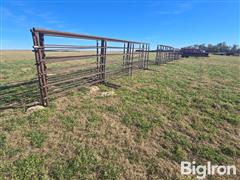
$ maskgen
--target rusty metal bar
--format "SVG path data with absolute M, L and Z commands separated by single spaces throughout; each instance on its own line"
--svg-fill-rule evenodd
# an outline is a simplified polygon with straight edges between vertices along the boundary
M 71 56 L 59 56 L 47 57 L 44 59 L 42 59 L 46 61 L 46 63 L 50 63 L 61 62 L 75 60 L 88 59 L 86 58 L 100 57 L 104 55 L 98 54 L 99 55 L 95 54 L 87 54 L 89 55 L 85 55 Z M 103 56 L 109 56 L 107 55 L 114 56 L 123 55 L 121 54 L 123 53 L 109 53 L 111 54 L 107 54 Z M 129 53 L 125 54 L 128 55 L 132 55 Z M 135 53 L 133 54 L 137 54 L 139 53 Z
M 150 48 L 150 44 L 148 44 L 147 51 L 147 70 L 148 68 L 149 62 L 149 58 Z
M 142 52 L 141 56 L 142 60 L 141 58 L 142 62 L 142 68 L 144 69 L 145 64 L 144 59 L 144 48 L 145 44 L 142 44 Z
M 43 29 L 37 28 L 33 28 L 34 31 L 37 32 L 41 33 L 47 36 L 55 36 L 62 37 L 75 38 L 91 40 L 100 40 L 116 42 L 124 42 L 122 43 L 127 42 L 125 43 L 129 42 L 137 44 L 142 44 L 143 42 L 130 41 L 118 39 L 104 37 L 98 36 L 93 36 L 81 34 L 71 33 L 58 31 Z
M 101 40 L 101 52 L 100 63 L 101 63 L 100 67 L 100 71 L 102 75 L 101 74 L 101 79 L 104 83 L 105 81 L 105 73 L 106 59 L 106 42 L 105 40 Z
M 142 44 L 140 44 L 139 47 L 140 50 L 139 51 L 138 63 L 138 67 L 141 68 L 142 64 L 142 59 L 141 61 L 142 57 Z
M 56 48 L 60 48 L 65 49 L 63 48 L 74 49 L 92 49 L 99 48 L 99 49 L 103 47 L 98 46 L 100 47 L 94 46 L 87 46 L 71 45 L 63 45 L 51 44 L 47 44 L 43 47 L 39 46 L 33 46 L 33 48 L 38 48 L 42 49 L 44 48 L 46 52 L 46 48 L 50 48 L 54 49 Z M 117 49 L 123 49 L 123 47 L 115 46 L 109 46 L 106 48 Z M 100 40 L 95 40 L 98 41 Z
M 39 81 L 40 97 L 41 104 L 44 106 L 48 106 L 48 96 L 47 83 L 47 79 L 46 68 L 45 61 L 43 61 L 43 57 L 45 57 L 44 51 L 43 53 L 42 50 L 38 49 L 34 49 L 36 63 L 37 69 L 38 79 Z M 36 46 L 44 46 L 44 35 L 34 31 L 35 30 L 32 30 L 33 44 Z
M 44 101 L 43 99 L 44 103 L 43 106 L 48 106 L 49 101 L 48 100 L 48 82 L 47 71 L 47 67 L 45 61 L 42 61 L 46 56 L 45 51 L 44 53 L 44 48 L 43 49 L 39 49 L 40 58 L 41 58 L 41 63 L 40 65 L 42 69 L 42 73 L 43 85 L 42 87 L 44 92 Z M 39 33 L 39 45 L 43 47 L 44 47 L 44 36 L 42 33 Z
M 129 51 L 128 60 L 128 65 L 127 63 L 128 67 L 128 73 L 130 76 L 131 72 L 131 64 L 132 50 L 132 45 L 134 44 L 130 43 Z
M 144 46 L 145 44 L 144 51 L 144 69 L 148 69 L 148 44 L 145 43 Z
M 126 43 L 124 43 L 123 56 L 123 68 L 125 68 L 125 64 L 126 54 Z
M 75 81 L 86 78 L 97 76 L 105 73 L 103 72 L 99 72 L 97 73 L 86 75 L 81 76 L 77 78 L 68 79 L 63 81 L 59 81 L 49 84 L 49 86 L 52 86 L 63 83 Z
M 131 58 L 130 66 L 131 66 L 130 70 L 130 74 L 132 77 L 132 73 L 133 67 L 132 69 L 133 62 L 134 48 L 134 43 L 132 43 L 132 48 L 131 55 L 132 53 Z
M 125 64 L 125 68 L 127 66 L 128 67 L 129 66 L 130 52 L 130 45 L 131 45 L 129 41 L 127 44 L 127 50 Z M 125 69 L 128 71 L 129 73 L 129 69 Z
M 159 49 L 159 45 L 157 45 L 156 53 L 155 60 L 155 64 L 158 64 L 158 61 L 159 57 L 158 59 Z
M 144 55 L 144 69 L 147 69 L 147 44 L 145 44 Z

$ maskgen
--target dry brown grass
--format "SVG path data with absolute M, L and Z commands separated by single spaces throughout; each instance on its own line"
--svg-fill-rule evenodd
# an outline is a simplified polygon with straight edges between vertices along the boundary
M 234 164 L 240 169 L 239 157 L 240 153 L 239 134 L 239 84 L 238 68 L 239 60 L 233 57 L 218 57 L 214 56 L 209 58 L 185 59 L 162 66 L 150 66 L 156 71 L 143 71 L 135 72 L 133 77 L 124 77 L 111 81 L 122 86 L 118 89 L 112 89 L 99 84 L 100 91 L 95 93 L 89 93 L 89 89 L 80 89 L 72 92 L 65 97 L 52 101 L 51 106 L 45 110 L 30 115 L 19 109 L 1 112 L 0 131 L 0 137 L 2 145 L 0 151 L 2 162 L 0 166 L 0 173 L 3 178 L 24 178 L 31 177 L 60 178 L 78 178 L 83 177 L 97 179 L 185 179 L 187 176 L 180 176 L 180 160 L 194 160 L 205 165 L 206 161 L 221 164 Z M 46 136 L 40 147 L 33 146 L 28 134 L 32 132 L 40 132 Z M 101 97 L 101 92 L 107 92 L 114 91 L 117 95 L 105 97 Z M 93 156 L 96 160 L 91 159 Z

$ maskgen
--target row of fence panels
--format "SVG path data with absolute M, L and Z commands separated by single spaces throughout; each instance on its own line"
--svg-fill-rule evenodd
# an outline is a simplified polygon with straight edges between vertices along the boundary
M 35 54 L 40 91 L 41 101 L 42 105 L 48 106 L 49 102 L 49 98 L 54 97 L 66 92 L 70 89 L 78 87 L 79 85 L 100 83 L 101 82 L 105 82 L 114 75 L 119 74 L 126 74 L 131 75 L 134 69 L 148 69 L 149 48 L 150 48 L 148 43 L 129 41 L 103 37 L 78 34 L 61 32 L 42 29 L 36 29 L 34 28 L 31 30 L 33 39 L 34 46 L 33 46 Z M 47 44 L 45 40 L 46 36 L 55 36 L 63 38 L 72 38 L 86 40 L 80 45 Z
M 174 48 L 170 46 L 162 45 L 157 45 L 156 56 L 155 60 L 155 64 L 159 65 L 160 64 L 167 63 L 167 62 L 175 60 L 180 59 L 181 55 L 180 51 L 179 50 Z
M 153 52 L 150 59 L 150 45 L 149 43 L 124 40 L 95 36 L 86 35 L 41 29 L 32 28 L 31 32 L 33 40 L 33 51 L 35 56 L 37 75 L 37 79 L 33 79 L 29 81 L 11 84 L 1 87 L 0 101 L 1 100 L 0 108 L 28 106 L 36 104 L 40 104 L 48 107 L 50 99 L 60 96 L 65 93 L 74 88 L 78 88 L 84 85 L 90 85 L 98 83 L 105 83 L 116 77 L 118 75 L 132 75 L 133 71 L 139 69 L 148 69 L 148 64 L 160 64 L 181 58 L 179 52 L 170 46 L 158 45 L 153 58 Z M 66 39 L 71 40 L 66 43 Z M 59 44 L 55 42 L 60 42 Z

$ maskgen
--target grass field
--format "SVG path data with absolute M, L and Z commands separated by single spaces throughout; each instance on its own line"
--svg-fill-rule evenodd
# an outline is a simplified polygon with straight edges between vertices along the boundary
M 240 168 L 240 87 L 239 78 L 240 62 L 239 57 L 211 56 L 207 58 L 189 58 L 158 66 L 150 66 L 150 70 L 134 72 L 132 77 L 125 76 L 112 82 L 122 85 L 120 89 L 113 89 L 99 84 L 100 91 L 91 94 L 88 88 L 82 88 L 52 102 L 50 107 L 34 113 L 27 113 L 22 109 L 15 109 L 2 111 L 0 117 L 0 179 L 10 178 L 19 179 L 55 178 L 64 179 L 146 179 L 185 179 L 186 177 L 180 175 L 180 162 L 184 160 L 190 161 L 194 160 L 200 164 L 210 160 L 214 164 L 233 164 Z M 11 52 L 4 55 L 5 59 L 1 64 L 1 81 L 6 82 L 20 77 L 24 80 L 34 76 L 35 72 L 32 68 L 32 55 L 27 52 Z M 106 97 L 101 96 L 101 92 L 115 91 L 115 95 Z M 29 67 L 25 72 L 19 72 L 20 67 L 24 68 Z M 16 72 L 11 74 L 5 72 L 11 72 Z

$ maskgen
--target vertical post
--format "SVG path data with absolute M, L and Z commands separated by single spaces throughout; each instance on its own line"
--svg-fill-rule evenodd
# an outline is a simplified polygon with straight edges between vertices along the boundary
M 167 48 L 167 61 L 168 63 L 170 58 L 169 47 L 167 47 Z
M 101 40 L 101 45 L 100 56 L 101 54 L 100 59 L 100 65 L 101 77 L 100 75 L 102 82 L 105 82 L 105 77 L 106 73 L 105 69 L 106 61 L 106 50 L 107 42 L 105 40 Z
M 162 57 L 161 48 L 162 50 L 162 45 L 157 45 L 159 46 L 158 49 L 158 65 L 161 64 Z
M 147 51 L 147 70 L 148 68 L 149 62 L 149 58 L 150 48 L 150 44 L 148 44 Z
M 169 52 L 170 58 L 169 58 L 171 62 L 172 60 L 172 49 L 173 48 L 169 47 L 169 50 L 170 54 Z
M 106 79 L 106 68 L 107 54 L 107 41 L 105 41 L 105 42 L 104 46 L 105 44 L 104 52 L 105 55 L 104 58 L 105 56 L 104 61 L 104 82 Z
M 158 53 L 159 45 L 157 45 L 156 54 L 155 60 L 155 64 L 158 64 Z
M 170 58 L 169 56 L 170 61 L 172 61 L 172 50 L 170 46 L 169 48 L 169 54 Z
M 161 65 L 163 63 L 165 58 L 164 47 L 162 45 L 162 51 L 161 49 L 162 54 Z
M 41 51 L 39 53 L 41 61 L 42 74 L 43 84 L 43 89 L 45 97 L 44 98 L 45 100 L 44 105 L 47 106 L 48 106 L 49 102 L 48 101 L 48 84 L 47 71 L 47 67 L 44 59 L 45 59 L 46 56 L 44 50 L 44 35 L 41 33 L 39 33 L 39 39 L 40 47 L 42 48 L 38 49 Z
M 123 73 L 125 70 L 125 62 L 126 54 L 126 50 L 125 47 L 126 49 L 126 44 L 124 42 L 123 53 Z
M 171 62 L 172 58 L 172 50 L 170 46 L 169 48 L 169 59 Z
M 166 64 L 168 61 L 168 48 L 166 46 Z
M 131 46 L 130 48 L 131 45 L 129 41 L 127 44 L 126 58 L 125 65 L 125 72 L 128 72 L 129 74 L 129 64 L 130 56 Z
M 144 44 L 143 53 L 143 65 L 144 63 L 143 69 L 145 69 L 146 65 L 146 44 Z
M 162 45 L 159 45 L 158 52 L 158 65 L 161 64 L 162 58 L 162 54 L 163 56 L 162 51 Z
M 131 74 L 131 63 L 132 49 L 133 48 L 132 45 L 134 44 L 130 43 L 129 50 L 128 63 L 128 74 Z
M 173 47 L 173 60 L 175 60 L 175 51 Z
M 147 50 L 148 46 L 149 45 L 145 44 L 144 51 L 144 69 L 147 69 Z
M 159 63 L 163 64 L 165 60 L 165 54 L 164 50 L 165 52 L 164 47 L 162 44 L 161 51 L 162 55 L 161 56 L 161 62 Z
M 162 46 L 164 47 L 164 57 L 165 55 L 164 59 L 164 63 L 168 62 L 167 61 L 167 54 L 168 56 L 167 51 L 167 47 L 166 46 Z
M 141 44 L 139 44 L 138 53 L 138 60 L 137 64 L 138 68 L 140 67 L 141 57 Z
M 144 70 L 145 65 L 144 58 L 144 44 L 142 44 L 142 56 L 141 54 L 142 62 L 142 67 Z
M 170 58 L 169 56 L 170 61 L 172 61 L 172 50 L 170 46 L 169 48 L 169 54 Z
M 35 59 L 36 61 L 37 73 L 39 84 L 40 93 L 41 103 L 44 106 L 48 106 L 49 103 L 48 98 L 48 90 L 47 77 L 47 73 L 46 69 L 47 69 L 44 59 L 45 58 L 44 47 L 44 35 L 35 31 L 34 29 L 31 30 L 32 34 L 32 37 L 33 39 Z
M 98 74 L 100 72 L 100 68 L 99 55 L 99 42 L 100 41 L 96 40 L 96 53 L 97 57 L 96 55 L 96 60 L 97 70 L 96 68 Z M 100 78 L 100 74 L 97 75 L 98 79 Z
M 131 56 L 130 71 L 130 75 L 132 76 L 133 65 L 134 51 L 134 43 L 132 43 L 132 47 Z
M 162 49 L 160 51 L 161 55 L 160 64 L 162 64 L 163 63 L 165 58 L 164 47 L 162 44 L 160 49 Z
M 169 49 L 169 61 L 173 60 L 172 59 L 171 55 L 172 57 L 172 51 L 170 46 Z

